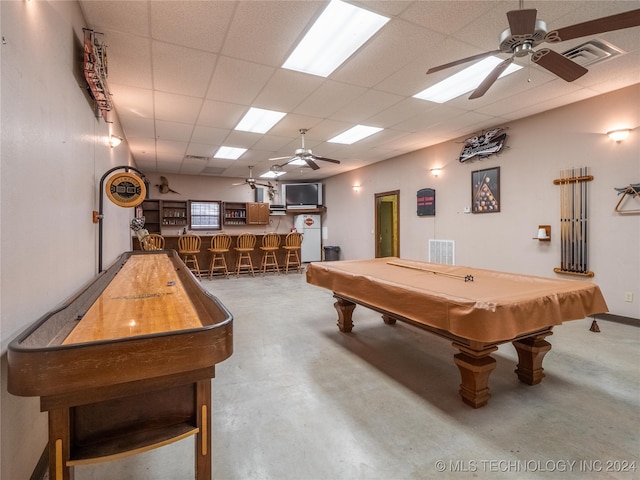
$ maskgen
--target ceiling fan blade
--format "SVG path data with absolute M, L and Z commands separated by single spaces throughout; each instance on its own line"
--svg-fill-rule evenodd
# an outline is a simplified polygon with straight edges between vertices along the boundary
M 473 99 L 481 97 L 487 92 L 489 88 L 493 85 L 508 66 L 513 62 L 513 58 L 511 57 L 497 65 L 490 73 L 474 91 L 468 99 Z
M 305 157 L 304 160 L 307 164 L 310 167 L 314 170 L 318 170 L 320 167 L 315 163 L 311 157 Z
M 558 53 L 552 50 L 544 48 L 537 51 L 530 57 L 532 61 L 570 83 L 588 72 L 587 69 Z
M 255 182 L 249 182 L 249 185 L 252 190 L 255 190 L 256 189 L 256 185 Z
M 442 65 L 430 68 L 426 73 L 429 74 L 433 73 L 455 66 L 465 63 L 484 58 L 488 56 L 501 53 L 501 50 L 496 50 L 487 52 L 468 57 Z
M 290 156 L 286 156 L 282 157 L 277 157 L 267 159 L 270 161 L 275 161 L 280 160 L 289 159 L 292 157 Z
M 338 160 L 332 159 L 325 157 L 316 155 L 313 157 L 317 160 L 320 160 L 334 163 L 339 164 L 340 164 L 340 161 Z
M 512 37 L 521 36 L 528 36 L 534 34 L 537 14 L 537 9 L 524 9 L 522 10 L 516 10 L 507 12 L 507 16 Z
M 589 21 L 561 28 L 548 32 L 545 37 L 546 42 L 554 43 L 581 37 L 592 35 L 628 28 L 640 26 L 640 8 L 626 12 L 596 19 Z

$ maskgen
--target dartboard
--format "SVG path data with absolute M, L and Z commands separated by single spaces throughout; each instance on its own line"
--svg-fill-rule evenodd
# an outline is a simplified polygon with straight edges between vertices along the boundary
M 118 206 L 125 207 L 136 207 L 144 201 L 146 194 L 146 188 L 144 183 L 140 178 L 133 174 L 129 173 L 119 173 L 114 175 L 107 181 L 106 188 L 106 193 L 109 199 Z

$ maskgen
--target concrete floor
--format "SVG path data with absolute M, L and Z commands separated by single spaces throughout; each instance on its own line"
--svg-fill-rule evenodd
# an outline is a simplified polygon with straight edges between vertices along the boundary
M 218 366 L 213 385 L 213 473 L 215 479 L 328 480 L 376 479 L 543 478 L 640 478 L 640 328 L 599 320 L 601 333 L 589 332 L 591 319 L 570 322 L 558 327 L 548 339 L 554 346 L 544 359 L 546 378 L 539 386 L 521 384 L 514 373 L 517 356 L 511 344 L 503 345 L 494 355 L 499 364 L 490 377 L 491 398 L 488 405 L 476 411 L 462 403 L 458 395 L 459 373 L 453 361 L 454 348 L 447 341 L 401 323 L 385 325 L 378 314 L 358 306 L 354 314 L 354 333 L 339 333 L 331 292 L 307 284 L 301 274 L 261 276 L 202 281 L 234 314 L 234 355 Z M 193 440 L 189 438 L 168 446 L 116 461 L 76 468 L 76 480 L 180 480 L 193 479 Z

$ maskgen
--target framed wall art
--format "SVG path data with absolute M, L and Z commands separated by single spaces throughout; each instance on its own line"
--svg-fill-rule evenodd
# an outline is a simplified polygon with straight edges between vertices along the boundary
M 494 213 L 500 211 L 500 167 L 474 171 L 472 171 L 472 213 Z

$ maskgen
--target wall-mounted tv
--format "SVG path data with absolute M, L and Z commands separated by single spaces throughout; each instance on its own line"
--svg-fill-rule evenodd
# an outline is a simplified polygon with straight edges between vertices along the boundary
M 282 184 L 282 199 L 283 197 L 287 209 L 305 209 L 316 208 L 323 205 L 323 185 L 320 183 L 291 183 L 291 184 Z

